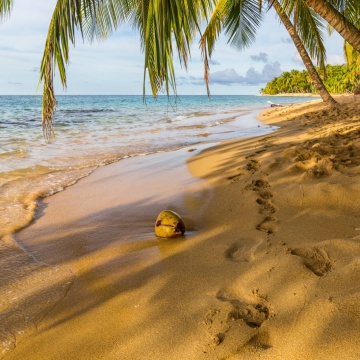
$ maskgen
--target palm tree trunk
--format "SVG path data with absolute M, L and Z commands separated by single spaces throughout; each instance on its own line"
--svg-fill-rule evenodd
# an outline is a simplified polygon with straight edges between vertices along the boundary
M 288 17 L 283 10 L 280 4 L 277 0 L 267 0 L 272 4 L 276 11 L 281 21 L 285 27 L 293 41 L 306 68 L 313 83 L 320 95 L 324 102 L 330 105 L 337 105 L 337 103 L 331 96 L 327 90 L 322 80 L 316 70 L 300 38 L 297 33 L 295 28 Z
M 349 43 L 358 51 L 360 52 L 360 30 L 356 27 L 350 22 L 338 11 L 327 1 L 323 0 L 306 0 L 306 4 L 309 6 L 324 19 Z

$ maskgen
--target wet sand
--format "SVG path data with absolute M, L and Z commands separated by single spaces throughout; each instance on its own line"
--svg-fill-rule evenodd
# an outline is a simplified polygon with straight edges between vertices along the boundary
M 360 287 L 358 283 L 360 272 L 360 185 L 359 181 L 360 151 L 360 97 L 345 97 L 338 100 L 346 103 L 338 109 L 327 109 L 319 101 L 273 109 L 262 114 L 261 119 L 264 123 L 277 125 L 281 128 L 268 136 L 225 142 L 207 149 L 190 153 L 186 150 L 121 161 L 100 169 L 70 188 L 43 201 L 36 222 L 17 234 L 17 240 L 40 261 L 72 274 L 71 287 L 39 323 L 31 336 L 20 337 L 15 349 L 6 355 L 6 359 L 304 359 L 357 359 L 360 352 L 358 332 L 360 328 Z M 153 223 L 158 213 L 167 207 L 183 215 L 188 231 L 186 237 L 173 240 L 156 239 L 153 234 Z M 184 165 L 186 159 L 192 177 Z

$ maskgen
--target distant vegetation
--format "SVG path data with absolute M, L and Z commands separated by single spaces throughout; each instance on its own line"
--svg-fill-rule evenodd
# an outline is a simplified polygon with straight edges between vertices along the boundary
M 265 95 L 274 95 L 284 93 L 317 93 L 315 88 L 306 70 L 300 71 L 296 70 L 292 70 L 289 72 L 285 72 L 280 76 L 269 82 L 260 92 Z M 355 63 L 350 66 L 344 65 L 334 65 L 336 66 L 328 65 L 326 67 L 326 76 L 322 76 L 325 85 L 328 91 L 332 94 L 337 94 L 352 93 L 357 85 L 360 83 L 360 66 Z M 320 74 L 320 71 L 317 67 L 317 70 Z

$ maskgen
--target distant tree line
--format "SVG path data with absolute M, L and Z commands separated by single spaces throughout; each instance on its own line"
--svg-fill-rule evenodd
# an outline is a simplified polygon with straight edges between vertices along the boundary
M 354 63 L 351 65 L 327 65 L 325 73 L 321 76 L 325 86 L 330 94 L 336 94 L 353 93 L 357 85 L 360 85 L 360 67 L 358 63 Z M 274 95 L 284 93 L 309 93 L 313 94 L 317 93 L 315 88 L 307 71 L 292 70 L 289 72 L 285 72 L 268 83 L 259 92 L 265 95 Z M 318 67 L 317 72 L 322 73 Z

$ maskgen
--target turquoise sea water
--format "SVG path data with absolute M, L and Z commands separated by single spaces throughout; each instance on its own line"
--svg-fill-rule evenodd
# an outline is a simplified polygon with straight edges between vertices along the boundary
M 222 96 L 213 96 L 209 99 L 205 96 L 181 96 L 176 99 L 162 96 L 155 100 L 149 96 L 144 104 L 142 96 L 59 96 L 55 120 L 55 137 L 48 143 L 43 137 L 41 125 L 41 96 L 0 96 L 0 238 L 27 224 L 33 216 L 37 198 L 49 195 L 62 190 L 93 171 L 97 167 L 128 157 L 170 150 L 206 142 L 216 142 L 227 139 L 260 135 L 275 130 L 261 124 L 255 118 L 252 111 L 268 107 L 268 101 L 286 104 L 307 101 L 307 98 L 298 97 Z

